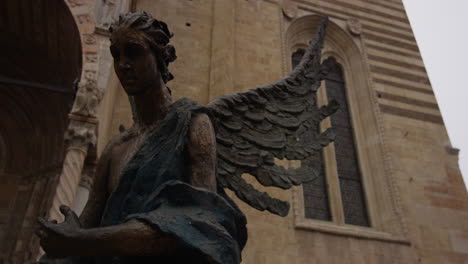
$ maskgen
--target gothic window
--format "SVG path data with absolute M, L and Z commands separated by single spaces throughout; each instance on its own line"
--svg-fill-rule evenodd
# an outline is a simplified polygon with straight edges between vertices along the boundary
M 311 164 L 318 164 L 321 169 L 320 176 L 314 181 L 303 185 L 305 218 L 336 222 L 338 217 L 346 224 L 362 226 L 370 226 L 363 186 L 354 137 L 354 133 L 346 95 L 346 89 L 343 74 L 341 67 L 334 58 L 330 57 L 325 62 L 330 66 L 330 70 L 324 81 L 325 95 L 318 99 L 324 101 L 328 99 L 334 99 L 338 101 L 340 105 L 340 110 L 330 117 L 330 125 L 336 130 L 336 138 L 334 142 L 334 148 L 328 148 L 324 151 L 333 151 L 328 157 L 334 157 L 335 161 L 333 163 L 326 159 L 324 154 L 312 157 L 303 162 L 303 166 L 311 166 Z M 293 68 L 297 66 L 304 53 L 304 49 L 299 49 L 291 56 Z M 339 188 L 335 188 L 335 192 L 330 188 L 328 188 L 328 181 L 338 182 Z M 330 207 L 333 203 L 338 210 L 333 210 L 341 215 L 332 215 Z M 337 164 L 333 166 L 326 163 Z M 320 127 L 315 128 L 320 130 Z
M 326 177 L 325 176 L 324 162 L 323 161 L 322 155 L 313 156 L 302 162 L 302 166 L 310 167 L 315 166 L 319 166 L 320 172 L 318 178 L 312 182 L 303 184 L 303 189 L 305 205 L 304 204 L 305 214 L 306 218 L 328 221 L 332 220 L 330 211 Z M 291 56 L 293 69 L 297 66 L 305 53 L 305 49 L 299 49 Z M 317 127 L 316 130 L 320 130 L 320 127 Z

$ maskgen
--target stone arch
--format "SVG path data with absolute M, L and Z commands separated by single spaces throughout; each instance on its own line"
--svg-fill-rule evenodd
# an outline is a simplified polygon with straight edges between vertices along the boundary
M 0 214 L 0 242 L 3 246 L 0 255 L 0 262 L 15 263 L 23 263 L 31 261 L 39 248 L 34 232 L 36 216 L 42 215 L 46 212 L 62 163 L 64 152 L 64 135 L 69 122 L 68 115 L 73 104 L 74 90 L 73 81 L 82 74 L 84 51 L 79 30 L 68 4 L 63 0 L 39 0 L 30 5 L 24 5 L 22 1 L 8 0 L 6 4 L 9 8 L 0 10 L 0 19 L 2 26 L 0 37 L 2 50 L 15 52 L 5 52 L 0 66 L 0 137 L 3 143 L 1 147 L 0 192 L 2 207 Z
M 386 239 L 382 232 L 391 234 L 405 241 L 406 232 L 401 215 L 398 192 L 395 185 L 388 161 L 384 138 L 382 122 L 374 91 L 371 84 L 366 55 L 363 50 L 363 45 L 359 36 L 353 36 L 344 29 L 347 22 L 331 18 L 327 29 L 322 58 L 334 57 L 342 67 L 346 85 L 347 95 L 352 124 L 354 128 L 356 145 L 364 184 L 368 210 L 372 228 L 358 232 L 351 231 L 344 226 L 328 225 L 318 225 L 304 217 L 304 204 L 302 190 L 296 191 L 294 195 L 295 218 L 296 226 L 320 231 L 331 232 L 338 234 L 351 234 L 361 236 L 365 233 L 378 239 Z M 285 72 L 291 69 L 290 55 L 299 48 L 305 48 L 313 37 L 321 21 L 322 16 L 316 15 L 305 15 L 290 22 L 283 34 L 283 60 Z M 385 211 L 391 214 L 381 214 Z

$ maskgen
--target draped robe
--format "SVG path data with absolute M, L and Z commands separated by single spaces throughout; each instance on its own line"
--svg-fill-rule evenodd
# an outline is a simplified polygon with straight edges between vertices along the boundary
M 199 263 L 236 264 L 241 262 L 241 252 L 247 240 L 246 219 L 244 215 L 231 199 L 227 196 L 222 188 L 218 188 L 217 192 L 195 187 L 190 184 L 190 161 L 187 147 L 188 135 L 191 119 L 194 114 L 206 112 L 204 107 L 188 99 L 184 98 L 172 104 L 165 118 L 146 140 L 124 168 L 118 186 L 109 197 L 101 219 L 101 226 L 117 225 L 133 219 L 140 221 L 151 227 L 157 232 L 166 234 L 176 239 L 183 248 L 174 255 L 170 255 L 150 257 L 121 257 L 71 258 L 52 261 L 43 259 L 43 263 Z

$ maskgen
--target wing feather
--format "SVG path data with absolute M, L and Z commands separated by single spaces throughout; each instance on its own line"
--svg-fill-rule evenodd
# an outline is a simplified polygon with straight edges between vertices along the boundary
M 270 197 L 267 193 L 258 191 L 242 178 L 242 174 L 247 173 L 252 175 L 264 186 L 272 186 L 284 189 L 288 189 L 295 185 L 310 181 L 318 177 L 319 166 L 312 172 L 303 168 L 286 168 L 275 165 L 274 158 L 296 160 L 301 160 L 316 154 L 334 139 L 334 132 L 332 128 L 320 133 L 317 129 L 321 121 L 335 112 L 338 108 L 336 101 L 331 101 L 328 105 L 318 108 L 316 104 L 316 94 L 323 76 L 327 69 L 320 64 L 322 47 L 328 18 L 324 18 L 314 39 L 311 43 L 298 66 L 282 80 L 244 92 L 221 97 L 208 104 L 216 134 L 218 159 L 217 170 L 218 183 L 220 187 L 232 189 L 239 198 L 258 210 L 266 210 L 282 216 L 287 215 L 289 208 L 289 203 Z

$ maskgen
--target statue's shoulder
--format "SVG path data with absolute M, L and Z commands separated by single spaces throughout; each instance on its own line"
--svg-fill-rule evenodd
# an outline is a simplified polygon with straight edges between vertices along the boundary
M 103 151 L 101 157 L 109 157 L 110 159 L 111 154 L 115 147 L 120 145 L 127 141 L 138 133 L 136 130 L 133 126 L 129 128 L 122 131 L 117 135 L 113 136 L 106 145 L 106 146 Z
M 171 104 L 170 111 L 171 112 L 175 111 L 179 112 L 184 111 L 197 112 L 197 110 L 202 109 L 205 107 L 205 106 L 191 99 L 187 98 L 181 98 Z

